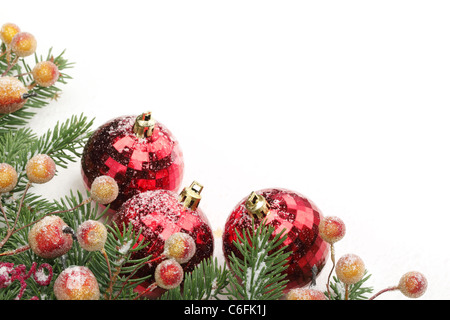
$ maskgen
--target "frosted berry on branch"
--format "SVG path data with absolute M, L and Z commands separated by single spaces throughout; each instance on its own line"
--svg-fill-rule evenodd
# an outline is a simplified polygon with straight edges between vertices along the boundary
M 196 246 L 194 239 L 188 234 L 180 232 L 177 232 L 172 235 L 166 240 L 164 248 L 164 256 L 175 259 L 180 264 L 188 262 L 195 254 Z
M 365 273 L 365 266 L 363 260 L 358 256 L 354 254 L 346 254 L 339 259 L 336 265 L 336 274 L 339 279 L 345 284 L 345 300 L 348 300 L 349 296 L 349 285 L 355 284 L 362 279 Z
M 43 258 L 52 259 L 66 254 L 71 248 L 73 243 L 73 239 L 71 233 L 66 230 L 71 228 L 58 216 L 50 215 L 52 216 L 47 216 L 35 224 L 30 231 L 28 237 L 28 242 L 31 249 L 35 254 Z
M 12 39 L 10 45 L 11 43 L 11 50 L 19 57 L 26 57 L 31 55 L 35 53 L 37 45 L 37 42 L 35 38 L 31 33 L 25 32 L 18 32 Z
M 13 38 L 16 34 L 20 32 L 20 29 L 16 24 L 12 23 L 6 23 L 4 24 L 3 24 L 0 30 L 0 38 L 6 45 L 10 45 L 11 42 Z
M 336 274 L 339 279 L 345 284 L 349 285 L 350 284 L 354 284 L 361 280 L 364 275 L 365 271 L 365 266 L 363 260 L 358 256 L 354 254 L 346 254 L 339 259 L 336 265 Z
M 104 205 L 108 204 L 112 202 L 117 198 L 119 191 L 118 185 L 116 181 L 112 177 L 105 175 L 95 178 L 91 186 L 91 196 L 92 200 L 99 203 Z
M 24 106 L 26 102 L 28 97 L 34 95 L 34 93 L 29 93 L 28 90 L 21 81 L 14 77 L 4 76 L 0 78 L 0 114 L 8 114 L 16 111 L 20 109 Z
M 16 170 L 10 165 L 6 163 L 0 163 L 0 193 L 5 193 L 11 191 L 17 184 L 18 176 Z
M 56 172 L 56 167 L 55 163 L 52 158 L 45 154 L 38 154 L 29 159 L 26 165 L 26 173 L 28 178 L 31 183 L 43 184 L 51 180 L 54 176 Z
M 172 289 L 180 285 L 184 277 L 184 273 L 183 269 L 179 263 L 174 259 L 165 260 L 158 265 L 155 270 L 155 281 L 158 286 L 164 289 Z
M 398 286 L 399 290 L 407 297 L 412 298 L 417 298 L 423 295 L 427 289 L 428 283 L 426 278 L 421 272 L 412 271 L 403 275 L 400 280 Z
M 331 293 L 329 285 L 332 273 L 335 267 L 335 250 L 334 243 L 338 242 L 344 237 L 346 232 L 346 228 L 344 222 L 340 218 L 332 216 L 328 216 L 321 220 L 318 227 L 319 229 L 319 234 L 323 240 L 330 244 L 331 259 L 333 264 L 329 274 L 326 286 L 327 286 L 328 296 L 331 297 Z
M 409 298 L 418 298 L 423 295 L 426 291 L 428 284 L 426 277 L 421 273 L 416 271 L 408 272 L 401 277 L 397 286 L 392 286 L 384 289 L 372 296 L 369 300 L 373 300 L 380 295 L 386 292 L 399 290 L 402 294 Z
M 313 289 L 309 288 L 295 288 L 290 290 L 287 294 L 286 299 L 289 300 L 328 300 L 324 293 L 318 290 Z
M 332 216 L 328 216 L 321 220 L 319 224 L 319 232 L 322 239 L 331 244 L 335 243 L 339 241 L 344 237 L 346 232 L 346 228 L 344 222 L 340 218 Z
M 60 75 L 60 73 L 57 66 L 54 62 L 50 61 L 42 61 L 35 65 L 32 71 L 32 75 L 35 82 L 40 86 L 45 87 L 49 87 L 56 83 Z
M 54 294 L 58 300 L 98 300 L 100 296 L 99 287 L 97 280 L 91 270 L 83 266 L 72 266 L 62 271 L 55 281 L 54 286 Z
M 80 225 L 77 229 L 76 237 L 80 245 L 84 250 L 91 251 L 101 251 L 104 247 L 107 237 L 107 230 L 103 223 L 93 220 L 87 220 Z

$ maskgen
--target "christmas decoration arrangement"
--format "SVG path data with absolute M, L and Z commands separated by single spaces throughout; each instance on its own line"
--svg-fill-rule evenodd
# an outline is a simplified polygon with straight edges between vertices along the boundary
M 339 217 L 325 216 L 313 202 L 296 191 L 274 188 L 251 191 L 232 209 L 224 227 L 221 248 L 214 248 L 214 235 L 206 212 L 201 209 L 202 185 L 196 181 L 180 190 L 184 171 L 183 155 L 179 144 L 168 128 L 156 120 L 148 110 L 138 115 L 117 117 L 92 131 L 92 122 L 83 115 L 73 116 L 39 136 L 27 127 L 28 120 L 61 94 L 61 87 L 71 78 L 65 72 L 74 65 L 65 58 L 65 51 L 55 57 L 50 48 L 45 58 L 37 54 L 38 38 L 13 23 L 4 23 L 0 31 L 0 196 L 0 300 L 215 300 L 371 300 L 387 292 L 397 290 L 410 298 L 420 298 L 427 290 L 427 279 L 421 272 L 411 271 L 402 276 L 397 284 L 376 292 L 366 284 L 370 276 L 362 258 L 352 253 L 336 256 L 336 245 L 347 233 L 345 224 Z M 54 183 L 53 178 L 80 158 L 85 190 L 71 191 L 65 198 L 49 200 L 33 192 L 33 185 Z M 328 262 L 332 264 L 325 288 L 317 288 L 316 280 Z M 222 266 L 214 256 L 214 250 L 223 250 L 225 262 Z

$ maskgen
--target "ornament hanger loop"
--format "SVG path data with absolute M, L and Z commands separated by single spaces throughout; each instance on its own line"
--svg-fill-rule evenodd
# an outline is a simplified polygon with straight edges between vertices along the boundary
M 245 206 L 252 218 L 255 218 L 255 215 L 258 219 L 262 219 L 266 217 L 270 210 L 269 205 L 267 201 L 262 195 L 258 195 L 256 192 L 252 192 L 245 203 Z
M 185 207 L 190 209 L 192 210 L 196 210 L 198 206 L 201 199 L 201 195 L 200 194 L 203 189 L 203 185 L 202 185 L 196 181 L 194 181 L 190 186 L 183 189 L 179 196 L 179 200 Z
M 142 138 L 150 137 L 152 135 L 155 124 L 155 120 L 153 119 L 152 118 L 151 112 L 145 112 L 143 113 L 137 117 L 134 125 L 133 130 L 137 137 Z

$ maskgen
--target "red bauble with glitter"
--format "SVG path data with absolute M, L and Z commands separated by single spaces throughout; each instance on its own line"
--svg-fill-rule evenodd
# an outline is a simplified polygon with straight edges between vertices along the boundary
M 282 245 L 287 246 L 286 250 L 293 252 L 288 259 L 286 272 L 288 283 L 285 291 L 297 287 L 307 286 L 323 268 L 329 253 L 329 244 L 320 237 L 318 226 L 323 217 L 319 209 L 307 198 L 296 192 L 284 189 L 265 189 L 255 192 L 238 203 L 227 220 L 223 236 L 223 250 L 226 261 L 229 265 L 229 258 L 232 252 L 238 257 L 244 258 L 232 241 L 239 241 L 236 234 L 236 230 L 242 236 L 245 229 L 252 229 L 252 219 L 256 229 L 262 221 L 275 228 L 272 237 L 286 229 L 287 237 Z
M 140 234 L 138 243 L 148 243 L 148 246 L 134 253 L 131 259 L 139 259 L 151 255 L 151 262 L 144 266 L 136 273 L 136 277 L 146 276 L 150 274 L 154 275 L 157 265 L 169 257 L 165 256 L 165 243 L 174 233 L 187 233 L 195 242 L 195 254 L 186 262 L 180 264 L 185 272 L 190 272 L 204 259 L 210 258 L 213 254 L 214 246 L 214 238 L 210 224 L 206 216 L 198 206 L 201 198 L 200 193 L 203 188 L 199 183 L 193 182 L 190 187 L 184 189 L 179 195 L 171 191 L 165 190 L 157 190 L 141 193 L 126 201 L 120 209 L 114 215 L 113 220 L 118 226 L 127 225 L 131 222 L 135 232 Z M 155 281 L 154 277 L 150 277 L 149 282 L 144 282 L 135 289 L 141 293 Z M 165 291 L 159 288 L 150 292 L 146 297 L 155 298 Z
M 89 190 L 95 178 L 102 175 L 108 175 L 115 179 L 119 187 L 119 194 L 115 201 L 110 204 L 110 208 L 115 211 L 127 200 L 139 193 L 151 190 L 163 189 L 177 192 L 181 184 L 183 175 L 184 165 L 182 152 L 177 141 L 168 129 L 160 123 L 151 118 L 151 114 L 147 112 L 139 116 L 127 116 L 116 118 L 106 123 L 97 129 L 90 138 L 85 146 L 81 160 L 83 177 L 85 185 Z

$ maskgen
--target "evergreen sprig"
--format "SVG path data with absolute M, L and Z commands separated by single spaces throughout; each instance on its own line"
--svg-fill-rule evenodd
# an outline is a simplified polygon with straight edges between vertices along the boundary
M 282 244 L 287 236 L 284 232 L 276 234 L 274 238 L 270 239 L 275 229 L 271 226 L 261 223 L 256 230 L 250 229 L 245 229 L 242 236 L 235 230 L 239 240 L 233 242 L 243 256 L 242 260 L 233 253 L 230 255 L 230 268 L 235 277 L 229 277 L 231 285 L 228 294 L 238 299 L 251 300 L 267 300 L 278 299 L 282 297 L 284 289 L 288 281 L 285 280 L 286 274 L 282 272 L 287 268 L 287 259 L 290 254 Z

